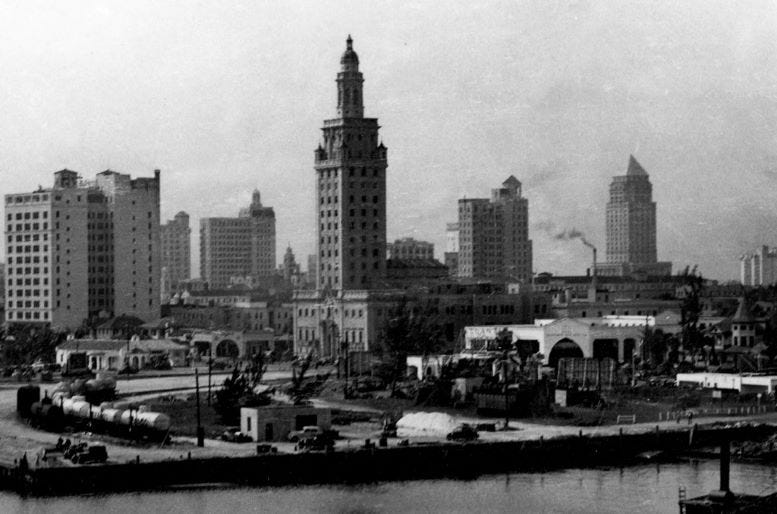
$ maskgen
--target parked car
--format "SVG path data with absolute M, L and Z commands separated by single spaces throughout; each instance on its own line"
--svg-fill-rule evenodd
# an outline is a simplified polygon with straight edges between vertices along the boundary
M 83 446 L 83 443 L 70 448 L 76 448 L 70 452 L 70 460 L 75 464 L 103 463 L 107 461 L 107 451 L 104 445 L 91 445 Z
M 224 441 L 238 443 L 251 442 L 252 438 L 248 435 L 241 432 L 239 427 L 230 427 L 221 434 L 220 439 Z
M 479 436 L 477 430 L 469 424 L 462 424 L 457 426 L 453 431 L 447 434 L 446 439 L 450 441 L 468 441 L 477 440 Z
M 305 439 L 310 439 L 324 434 L 324 430 L 318 426 L 305 426 L 300 430 L 290 432 L 288 436 L 288 440 L 292 442 L 298 442 Z
M 297 441 L 297 449 L 304 451 L 323 451 L 334 448 L 334 440 L 324 433 Z

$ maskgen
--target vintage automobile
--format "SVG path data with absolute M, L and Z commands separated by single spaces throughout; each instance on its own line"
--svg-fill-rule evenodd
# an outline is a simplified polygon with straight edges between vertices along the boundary
M 325 431 L 321 427 L 317 426 L 304 426 L 301 430 L 291 431 L 288 435 L 288 440 L 295 443 L 306 439 L 310 439 L 319 436 L 323 435 Z
M 252 438 L 248 435 L 241 432 L 239 427 L 229 427 L 221 434 L 220 439 L 223 441 L 238 443 L 251 442 Z
M 446 435 L 446 439 L 450 441 L 470 441 L 477 440 L 479 436 L 477 430 L 469 424 L 461 424 L 452 431 Z
M 69 450 L 65 452 L 66 457 L 69 457 L 74 464 L 80 464 L 103 463 L 107 461 L 107 452 L 104 445 L 87 445 L 84 443 L 83 443 L 72 446 Z

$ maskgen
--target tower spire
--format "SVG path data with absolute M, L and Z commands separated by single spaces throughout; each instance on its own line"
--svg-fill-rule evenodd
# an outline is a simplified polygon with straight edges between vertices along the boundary
M 337 76 L 338 94 L 338 116 L 342 118 L 362 118 L 363 114 L 362 89 L 363 77 L 359 70 L 359 57 L 353 49 L 353 41 L 349 33 L 346 43 L 346 49 L 342 56 L 340 61 L 341 69 Z

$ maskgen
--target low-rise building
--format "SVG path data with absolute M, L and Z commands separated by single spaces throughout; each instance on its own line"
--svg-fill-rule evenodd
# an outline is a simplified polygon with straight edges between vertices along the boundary
M 300 430 L 308 426 L 317 426 L 324 430 L 331 429 L 331 410 L 302 405 L 270 405 L 257 407 L 242 407 L 240 411 L 241 417 L 241 432 L 248 435 L 256 442 L 270 442 L 287 441 L 290 432 Z
M 419 289 L 353 290 L 334 295 L 327 295 L 319 291 L 296 291 L 294 298 L 294 351 L 298 356 L 312 350 L 320 358 L 336 358 L 346 347 L 351 351 L 373 351 L 384 341 L 387 324 L 392 318 L 402 314 L 396 311 L 401 308 L 407 315 L 408 309 L 423 313 L 431 323 L 440 327 L 444 352 L 456 350 L 464 327 L 469 324 L 506 324 L 527 322 L 535 318 L 531 311 L 548 315 L 548 301 L 527 291 L 511 295 L 503 285 L 486 283 L 470 284 L 445 283 Z
M 742 393 L 752 393 L 773 394 L 777 389 L 777 376 L 773 375 L 749 374 L 717 373 L 704 372 L 706 373 L 678 373 L 676 376 L 676 382 L 677 386 L 697 386 L 705 389 L 732 390 Z
M 465 350 L 475 351 L 492 349 L 499 333 L 505 330 L 511 333 L 513 342 L 522 341 L 532 343 L 534 350 L 542 354 L 545 363 L 554 368 L 561 357 L 611 358 L 619 362 L 625 362 L 630 360 L 638 344 L 644 335 L 645 325 L 654 326 L 655 320 L 650 317 L 636 317 L 625 319 L 621 317 L 603 318 L 570 318 L 537 320 L 534 324 L 517 325 L 467 326 L 465 330 Z
M 56 363 L 64 366 L 68 362 L 72 354 L 86 354 L 88 368 L 94 371 L 118 371 L 126 364 L 136 369 L 141 369 L 155 360 L 166 358 L 173 367 L 186 365 L 189 347 L 170 340 L 161 339 L 147 340 L 134 339 L 125 341 L 109 339 L 70 339 L 56 348 Z

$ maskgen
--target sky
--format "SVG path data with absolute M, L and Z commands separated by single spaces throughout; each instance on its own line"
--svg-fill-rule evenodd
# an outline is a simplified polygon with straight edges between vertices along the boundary
M 658 259 L 674 261 L 674 270 L 696 264 L 704 276 L 721 280 L 739 278 L 739 255 L 763 244 L 777 244 L 777 4 L 772 2 L 662 1 L 427 1 L 196 2 L 96 1 L 45 2 L 4 0 L 0 35 L 0 194 L 15 193 L 52 185 L 54 170 L 70 168 L 89 178 L 106 169 L 143 177 L 161 168 L 163 221 L 182 209 L 192 215 L 194 275 L 198 275 L 199 217 L 236 215 L 256 187 L 276 213 L 278 260 L 289 243 L 303 267 L 315 249 L 315 176 L 313 158 L 323 120 L 335 117 L 335 78 L 348 33 L 352 35 L 364 77 L 365 116 L 379 118 L 382 140 L 388 148 L 388 240 L 408 236 L 433 242 L 440 258 L 445 249 L 445 223 L 457 220 L 457 199 L 485 197 L 511 174 L 521 180 L 529 208 L 535 271 L 581 275 L 590 264 L 590 251 L 578 241 L 556 240 L 556 233 L 575 228 L 604 253 L 605 208 L 611 177 L 624 174 L 632 153 L 650 175 L 657 203 Z

